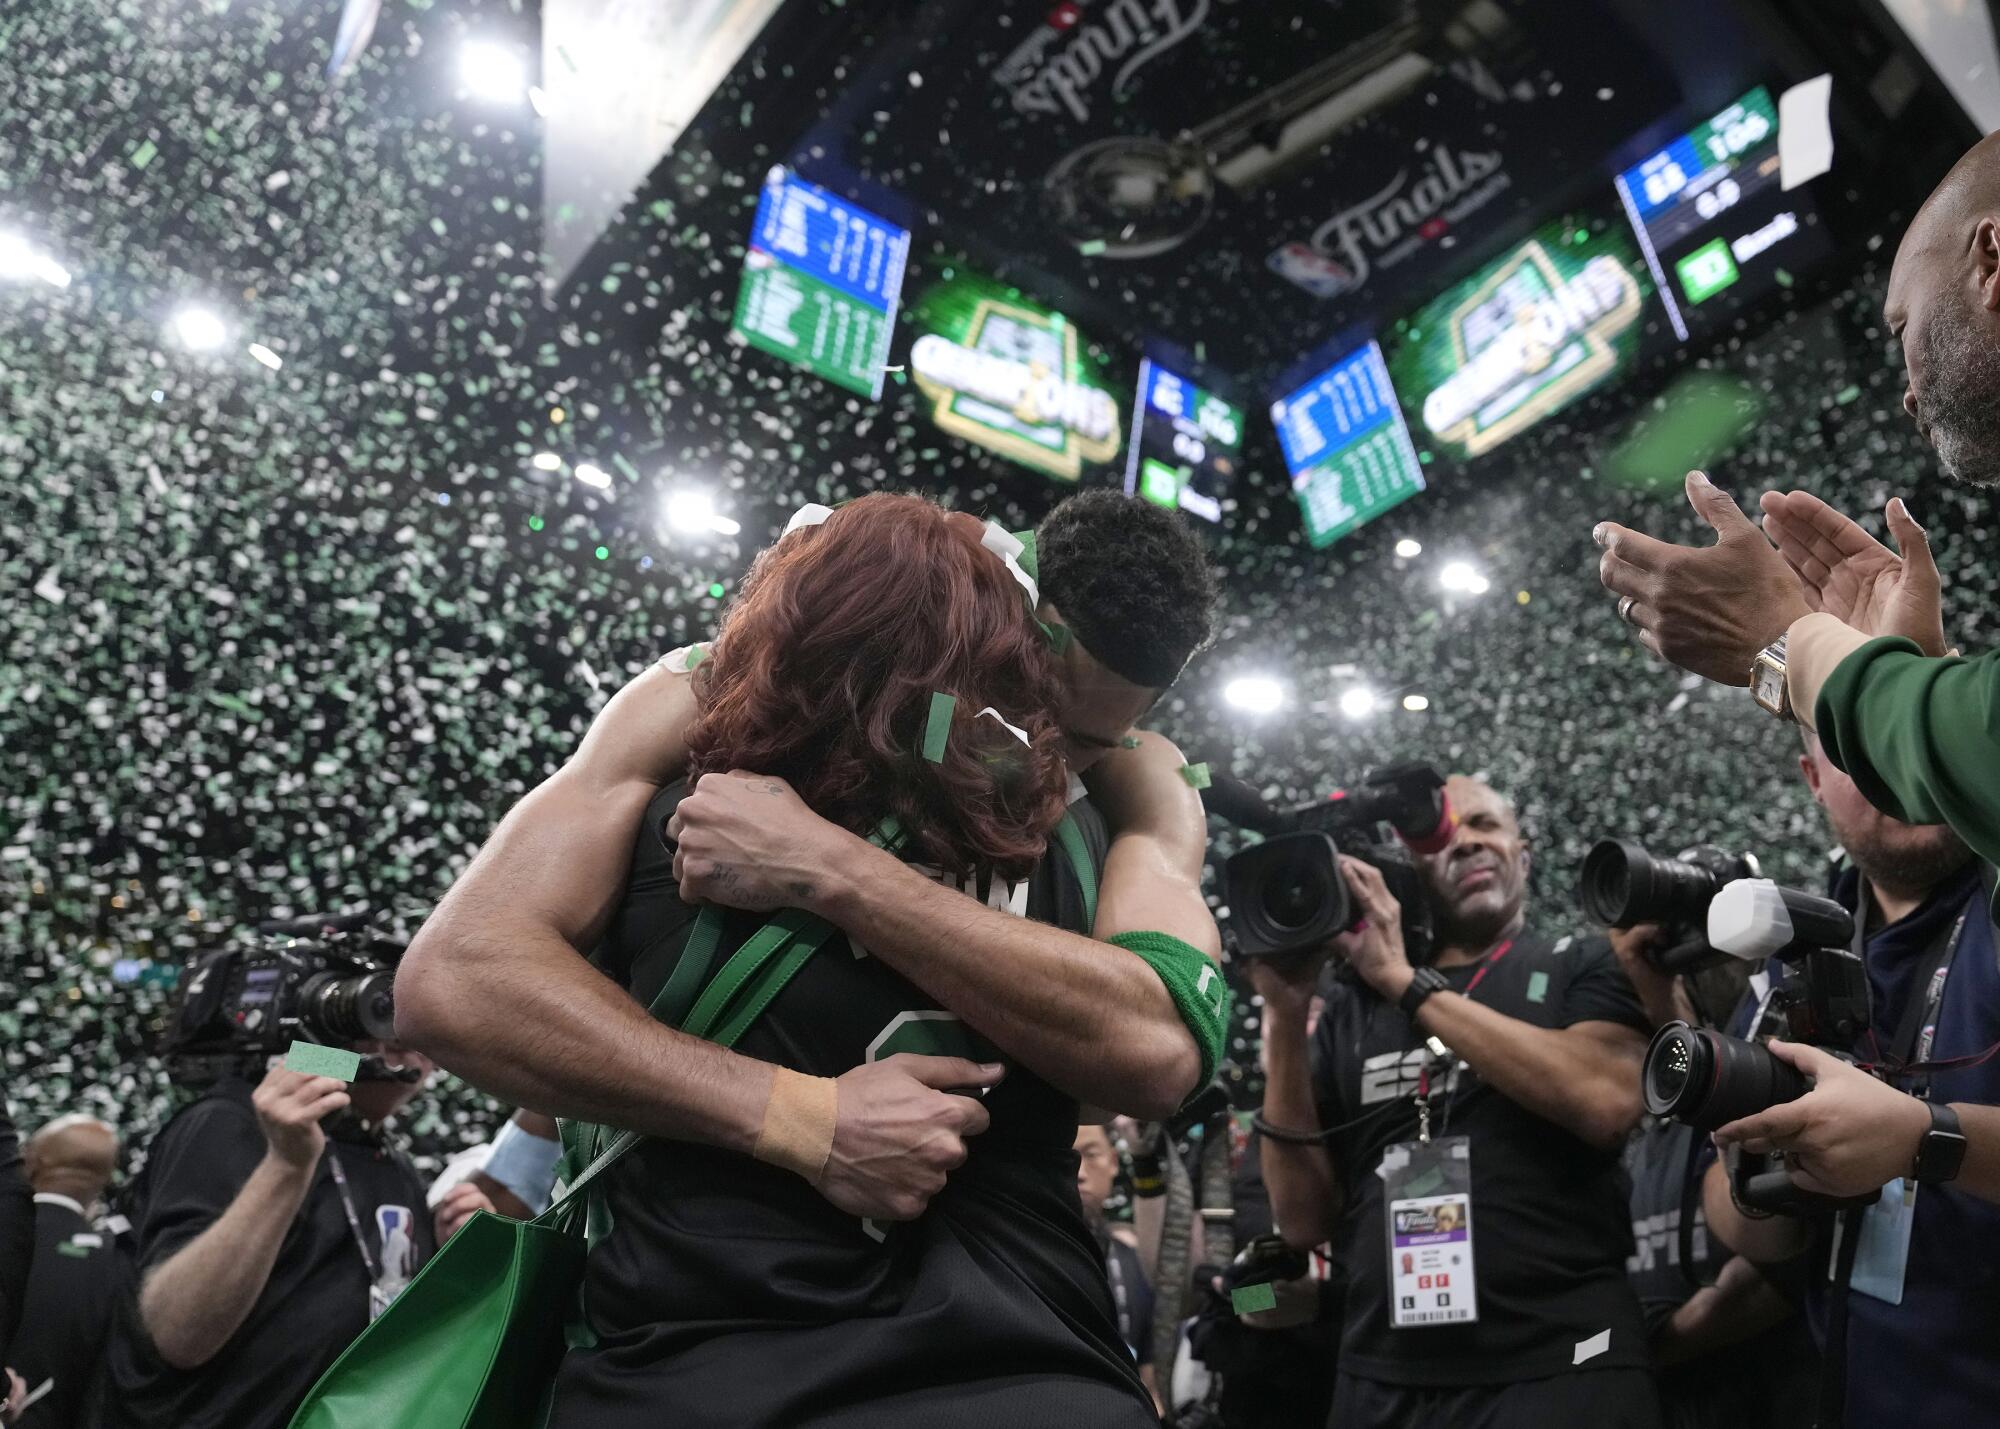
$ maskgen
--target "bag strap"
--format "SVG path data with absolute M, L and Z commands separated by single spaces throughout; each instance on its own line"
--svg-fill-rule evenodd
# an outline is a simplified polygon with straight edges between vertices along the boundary
M 1080 887 L 1088 926 L 1086 934 L 1095 929 L 1098 891 L 1096 871 L 1084 836 L 1071 811 L 1066 809 L 1055 829 L 1057 841 L 1070 862 Z
M 827 922 L 795 909 L 782 910 L 739 948 L 712 981 L 707 977 L 720 942 L 724 916 L 714 906 L 704 906 L 679 962 L 649 1007 L 649 1013 L 666 1024 L 726 1047 L 732 1046 L 834 931 Z M 643 1140 L 643 1134 L 625 1130 L 594 1157 L 571 1185 L 531 1224 L 554 1224 L 563 1218 L 556 1213 L 578 1202 L 578 1193 Z M 900 822 L 889 815 L 869 837 L 869 841 L 893 853 L 906 841 Z M 741 993 L 741 1006 L 723 1027 L 712 1027 Z M 595 1134 L 590 1128 L 583 1128 L 586 1138 Z

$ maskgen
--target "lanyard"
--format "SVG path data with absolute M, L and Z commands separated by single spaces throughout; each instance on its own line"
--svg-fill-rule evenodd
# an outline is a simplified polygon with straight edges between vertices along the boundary
M 359 1250 L 371 1283 L 379 1283 L 383 1276 L 375 1253 L 371 1251 L 364 1235 L 343 1168 L 333 1146 L 329 1144 L 325 1151 L 325 1157 L 338 1191 L 344 1212 L 355 1242 Z
M 1415 1100 L 1419 1124 L 1418 1138 L 1420 1143 L 1427 1144 L 1431 1142 L 1431 1060 L 1427 1057 L 1419 1071 L 1417 1092 Z M 1485 957 L 1460 995 L 1471 1001 L 1472 994 L 1491 968 L 1499 962 L 1513 947 L 1514 939 L 1506 939 Z M 1456 1062 L 1456 1053 L 1451 1053 L 1445 1065 L 1445 1080 L 1448 1081 L 1452 1064 Z M 1427 1045 L 1443 1046 L 1434 1039 L 1427 1039 Z M 1447 1102 L 1446 1119 L 1450 1108 Z

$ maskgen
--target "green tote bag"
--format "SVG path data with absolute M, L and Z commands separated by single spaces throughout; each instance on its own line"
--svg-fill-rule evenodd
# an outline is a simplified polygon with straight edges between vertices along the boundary
M 584 1212 L 599 1177 L 644 1138 L 624 1131 L 598 1152 L 555 1204 L 527 1223 L 477 1211 L 318 1380 L 291 1421 L 291 1429 L 536 1429 L 544 1422 L 559 1361 L 565 1350 L 565 1321 L 580 1291 L 586 1252 Z M 733 1044 L 833 931 L 828 924 L 792 909 L 778 914 L 709 978 L 722 927 L 722 915 L 706 907 L 672 976 L 649 1010 L 662 1021 L 725 1046 Z M 584 1127 L 581 1145 L 596 1146 L 609 1135 L 604 1128 Z

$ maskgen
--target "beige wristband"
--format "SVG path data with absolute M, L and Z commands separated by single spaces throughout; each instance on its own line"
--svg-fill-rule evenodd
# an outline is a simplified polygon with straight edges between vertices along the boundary
M 1794 622 L 1787 633 L 1786 650 L 1787 693 L 1794 717 L 1809 730 L 1815 728 L 1815 707 L 1821 689 L 1841 663 L 1871 638 L 1832 615 L 1818 611 Z
M 776 1069 L 763 1124 L 752 1153 L 759 1160 L 789 1169 L 817 1186 L 830 1156 L 834 1140 L 837 1117 L 837 1085 L 833 1078 L 810 1076 L 782 1067 Z

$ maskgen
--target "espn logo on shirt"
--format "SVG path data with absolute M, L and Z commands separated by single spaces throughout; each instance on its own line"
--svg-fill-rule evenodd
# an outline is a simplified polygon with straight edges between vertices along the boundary
M 1417 1095 L 1425 1062 L 1437 1062 L 1426 1048 L 1419 1047 L 1406 1052 L 1383 1053 L 1364 1059 L 1361 1069 L 1359 1100 L 1364 1106 Z M 1457 1090 L 1463 1065 L 1455 1060 L 1439 1085 L 1434 1079 L 1432 1093 L 1448 1095 Z

